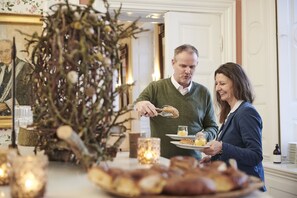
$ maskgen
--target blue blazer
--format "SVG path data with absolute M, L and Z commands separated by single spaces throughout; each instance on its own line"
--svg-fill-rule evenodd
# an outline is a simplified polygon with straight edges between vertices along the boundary
M 236 160 L 239 169 L 243 171 L 249 175 L 255 176 L 259 178 L 264 182 L 264 171 L 262 163 L 263 158 L 262 153 L 262 120 L 260 116 L 256 110 L 251 103 L 247 102 L 242 102 L 240 106 L 232 113 L 228 117 L 227 121 L 221 127 L 219 135 L 217 140 L 223 142 L 222 154 L 213 156 L 212 160 L 221 160 L 227 162 L 232 158 Z M 261 190 L 266 191 L 265 185 Z

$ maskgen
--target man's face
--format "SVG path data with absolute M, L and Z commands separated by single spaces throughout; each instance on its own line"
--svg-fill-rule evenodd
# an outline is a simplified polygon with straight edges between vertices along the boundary
M 0 42 L 0 62 L 2 62 L 7 65 L 9 65 L 11 63 L 12 59 L 11 55 L 12 53 L 12 47 L 10 43 L 9 42 L 1 41 Z
M 192 79 L 193 74 L 198 63 L 198 58 L 196 54 L 190 52 L 184 51 L 176 55 L 175 59 L 172 60 L 172 62 L 174 73 L 174 77 L 177 82 L 184 87 L 187 87 L 190 83 Z

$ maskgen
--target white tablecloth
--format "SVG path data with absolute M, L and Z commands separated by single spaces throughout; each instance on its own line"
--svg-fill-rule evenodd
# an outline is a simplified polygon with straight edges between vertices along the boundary
M 45 196 L 47 198 L 109 198 L 113 196 L 107 194 L 89 180 L 87 176 L 87 173 L 83 171 L 81 167 L 73 164 L 57 162 L 50 162 L 48 172 L 48 179 L 47 190 Z M 112 167 L 119 167 L 127 169 L 136 168 L 141 168 L 146 167 L 138 164 L 137 159 L 132 159 L 128 157 L 128 152 L 119 152 L 113 162 L 107 162 Z M 256 191 L 243 198 L 272 198 L 267 193 L 263 193 L 259 191 Z M 0 187 L 0 198 L 10 198 L 10 190 L 9 186 Z M 160 163 L 167 165 L 169 164 L 169 160 L 164 158 L 160 158 Z

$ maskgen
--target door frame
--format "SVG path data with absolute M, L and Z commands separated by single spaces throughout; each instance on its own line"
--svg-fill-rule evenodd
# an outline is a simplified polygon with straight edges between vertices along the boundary
M 117 8 L 122 5 L 122 12 L 129 11 L 136 11 L 165 13 L 169 11 L 183 12 L 202 13 L 214 13 L 220 15 L 222 23 L 222 33 L 224 48 L 222 56 L 222 62 L 232 61 L 236 61 L 236 0 L 214 0 L 210 1 L 200 0 L 186 0 L 182 1 L 178 0 L 150 0 L 150 2 L 141 0 L 125 0 L 124 2 L 121 0 L 109 0 L 110 8 Z

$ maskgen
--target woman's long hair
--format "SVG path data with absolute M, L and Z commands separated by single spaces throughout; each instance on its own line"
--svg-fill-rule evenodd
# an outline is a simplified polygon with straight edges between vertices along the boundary
M 227 62 L 219 67 L 214 74 L 214 78 L 218 74 L 222 74 L 230 79 L 233 83 L 233 89 L 234 95 L 237 100 L 241 100 L 253 103 L 254 99 L 254 95 L 253 93 L 252 86 L 249 79 L 243 69 L 240 65 L 232 62 Z M 225 101 L 222 101 L 220 96 L 218 92 L 215 91 L 215 100 L 217 105 L 220 109 L 219 118 L 220 123 L 223 123 L 231 109 L 230 105 Z

